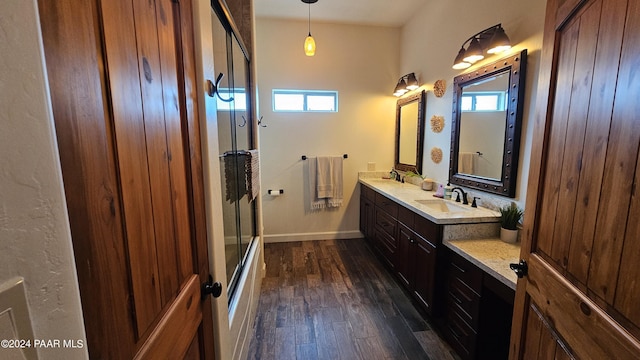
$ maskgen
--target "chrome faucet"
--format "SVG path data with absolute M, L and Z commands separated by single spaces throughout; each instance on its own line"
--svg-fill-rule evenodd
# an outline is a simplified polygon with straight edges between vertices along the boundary
M 462 188 L 458 187 L 454 187 L 452 190 L 452 194 L 457 190 L 459 190 L 460 194 L 457 198 L 456 196 L 456 202 L 460 202 L 460 196 L 462 197 L 462 201 L 464 205 L 468 205 L 467 195 Z

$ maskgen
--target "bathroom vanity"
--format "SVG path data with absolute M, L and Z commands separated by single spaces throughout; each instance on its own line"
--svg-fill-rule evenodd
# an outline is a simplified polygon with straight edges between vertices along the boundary
M 434 192 L 424 191 L 416 185 L 378 178 L 361 177 L 360 228 L 370 246 L 414 300 L 416 305 L 434 320 L 449 343 L 463 359 L 492 358 L 507 358 L 516 281 L 516 276 L 509 268 L 509 263 L 518 262 L 519 246 L 502 242 L 498 238 L 500 213 L 480 207 L 475 208 L 448 200 L 433 197 Z

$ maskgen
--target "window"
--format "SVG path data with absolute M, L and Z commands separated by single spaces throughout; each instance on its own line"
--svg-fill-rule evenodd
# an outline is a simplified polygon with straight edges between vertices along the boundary
M 228 89 L 230 88 L 219 88 L 218 91 L 219 96 L 216 96 L 217 107 L 218 111 L 230 111 L 232 108 L 232 103 L 234 109 L 238 111 L 245 111 L 247 102 L 246 96 L 246 92 L 244 88 Z M 233 101 L 229 101 L 227 102 L 220 99 L 221 96 L 224 99 L 228 99 L 233 98 Z
M 288 112 L 338 112 L 338 95 L 337 91 L 324 91 L 302 90 L 278 90 L 274 89 L 272 92 L 273 111 Z
M 475 111 L 479 112 L 484 111 L 502 111 L 506 110 L 506 96 L 505 92 L 464 92 L 461 98 L 461 111 Z

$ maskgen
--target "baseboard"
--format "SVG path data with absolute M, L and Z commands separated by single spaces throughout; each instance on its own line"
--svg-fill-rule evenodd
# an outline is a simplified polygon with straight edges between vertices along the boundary
M 306 233 L 275 234 L 266 234 L 263 236 L 265 243 L 275 243 L 284 242 L 301 241 L 324 240 L 347 239 L 364 238 L 363 234 L 358 230 L 353 231 L 326 232 Z

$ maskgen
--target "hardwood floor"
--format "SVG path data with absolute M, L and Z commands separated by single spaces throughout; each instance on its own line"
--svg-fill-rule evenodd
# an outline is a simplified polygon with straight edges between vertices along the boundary
M 381 359 L 457 359 L 452 350 L 432 329 L 431 324 L 418 313 L 408 296 L 400 287 L 373 254 L 362 239 L 352 240 L 331 240 L 265 244 L 266 276 L 263 281 L 253 338 L 249 350 L 249 359 L 277 360 L 290 359 L 304 360 L 323 359 L 362 359 L 366 360 Z

